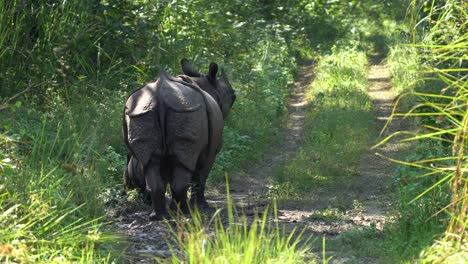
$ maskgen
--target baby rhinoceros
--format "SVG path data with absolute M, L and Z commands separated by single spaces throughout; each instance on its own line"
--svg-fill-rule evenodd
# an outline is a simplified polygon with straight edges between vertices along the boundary
M 214 63 L 210 63 L 208 75 L 204 75 L 193 69 L 188 60 L 184 59 L 181 62 L 184 74 L 176 77 L 169 76 L 165 71 L 161 72 L 158 79 L 133 92 L 126 101 L 123 117 L 123 127 L 124 141 L 129 151 L 124 177 L 125 186 L 130 189 L 135 188 L 147 193 L 151 196 L 153 212 L 149 215 L 151 220 L 162 220 L 167 214 L 165 199 L 166 184 L 170 184 L 173 199 L 170 207 L 177 206 L 185 212 L 188 210 L 187 199 L 188 186 L 192 184 L 191 203 L 204 208 L 208 205 L 204 195 L 206 181 L 217 154 L 221 150 L 224 120 L 228 115 L 236 98 L 235 92 L 223 70 L 217 79 L 218 65 Z

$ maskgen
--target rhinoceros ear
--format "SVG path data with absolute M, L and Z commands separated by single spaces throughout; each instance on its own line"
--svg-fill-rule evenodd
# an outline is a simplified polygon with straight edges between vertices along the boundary
M 185 58 L 184 57 L 181 61 L 181 64 L 183 72 L 188 76 L 193 77 L 200 77 L 202 76 L 198 71 L 194 70 L 190 62 Z
M 211 80 L 215 80 L 216 79 L 216 75 L 218 71 L 218 65 L 216 63 L 212 62 L 211 64 L 210 62 L 208 76 Z

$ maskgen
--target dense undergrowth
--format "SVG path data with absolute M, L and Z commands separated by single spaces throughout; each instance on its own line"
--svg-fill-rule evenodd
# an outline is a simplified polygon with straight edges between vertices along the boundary
M 225 128 L 225 146 L 210 179 L 215 181 L 228 171 L 253 158 L 281 132 L 282 120 L 286 110 L 287 88 L 295 68 L 295 60 L 279 31 L 269 26 L 253 3 L 228 4 L 223 2 L 192 1 L 188 3 L 158 3 L 126 1 L 52 1 L 37 3 L 18 1 L 8 1 L 0 5 L 0 32 L 1 50 L 0 54 L 2 115 L 0 121 L 1 144 L 0 155 L 0 220 L 2 227 L 0 238 L 1 261 L 106 263 L 119 258 L 119 238 L 106 231 L 105 207 L 116 200 L 127 199 L 122 194 L 121 178 L 126 155 L 121 133 L 121 114 L 126 96 L 145 82 L 155 79 L 159 70 L 168 69 L 174 74 L 180 74 L 179 60 L 184 57 L 190 58 L 204 73 L 209 61 L 216 61 L 226 69 L 238 94 L 238 101 Z M 15 95 L 25 90 L 24 96 L 18 99 Z
M 267 208 L 262 212 L 255 212 L 254 219 L 250 219 L 244 214 L 239 212 L 230 197 L 228 179 L 226 179 L 227 206 L 226 210 L 218 209 L 211 217 L 193 210 L 191 221 L 178 221 L 176 227 L 172 229 L 171 239 L 178 245 L 178 249 L 173 249 L 172 255 L 168 260 L 158 259 L 163 263 L 244 263 L 248 264 L 261 263 L 315 263 L 314 257 L 307 243 L 312 238 L 306 237 L 295 229 L 288 232 L 280 225 L 276 203 L 271 210 Z M 183 251 L 185 254 L 178 253 Z
M 466 230 L 468 222 L 466 214 L 467 206 L 466 195 L 468 191 L 465 172 L 466 164 L 466 127 L 467 51 L 467 26 L 466 21 L 468 6 L 467 1 L 450 0 L 441 2 L 435 1 L 412 1 L 413 33 L 411 39 L 395 53 L 400 52 L 400 60 L 389 60 L 396 70 L 394 74 L 404 78 L 394 78 L 396 87 L 406 87 L 403 91 L 403 110 L 395 111 L 394 116 L 404 115 L 417 121 L 421 127 L 418 131 L 406 139 L 417 144 L 415 151 L 404 160 L 407 166 L 400 168 L 396 180 L 401 194 L 400 209 L 400 220 L 396 225 L 394 233 L 399 241 L 404 237 L 407 242 L 406 248 L 399 248 L 400 255 L 409 255 L 413 258 L 419 257 L 422 262 L 462 263 L 468 261 L 467 235 Z M 412 102 L 412 108 L 407 108 L 408 102 Z
M 359 28 L 362 32 L 358 42 L 354 42 L 356 35 L 345 38 L 348 47 L 353 46 L 366 51 L 368 55 L 388 55 L 385 61 L 391 70 L 393 90 L 400 94 L 394 116 L 405 116 L 416 130 L 407 140 L 415 142 L 411 152 L 401 154 L 401 164 L 395 174 L 392 189 L 397 191 L 396 220 L 386 225 L 382 233 L 371 228 L 361 231 L 353 230 L 339 237 L 351 250 L 350 254 L 375 258 L 382 262 L 394 263 L 419 261 L 424 262 L 462 263 L 468 260 L 466 237 L 466 179 L 464 175 L 465 161 L 465 136 L 463 130 L 465 126 L 466 52 L 466 4 L 459 1 L 412 1 L 407 14 L 409 22 L 397 26 L 390 21 L 368 25 L 364 19 Z M 369 141 L 361 133 L 372 137 L 365 131 L 368 124 L 359 118 L 365 111 L 355 116 L 348 110 L 343 116 L 354 116 L 347 121 L 339 118 L 341 98 L 322 93 L 323 79 L 337 95 L 343 89 L 339 81 L 346 81 L 347 71 L 330 62 L 330 57 L 321 57 L 316 72 L 317 78 L 312 85 L 313 96 L 310 111 L 306 119 L 306 136 L 304 145 L 293 160 L 280 168 L 277 177 L 279 187 L 275 189 L 280 198 L 304 197 L 311 188 L 317 191 L 328 183 L 332 186 L 342 186 L 353 176 L 353 157 L 359 159 Z M 349 60 L 347 64 L 353 71 L 366 70 L 362 64 Z M 345 55 L 339 52 L 330 56 L 337 61 L 354 56 L 348 50 Z M 345 97 L 348 106 L 353 106 L 359 92 L 355 90 L 352 96 Z M 352 201 L 341 201 L 330 206 L 349 208 Z M 385 36 L 362 38 L 371 35 L 373 31 L 386 32 Z M 357 100 L 363 106 L 368 99 L 365 95 Z M 332 104 L 331 111 L 323 111 L 322 106 Z M 354 81 L 359 82 L 361 74 L 352 72 L 351 76 L 357 76 Z M 327 115 L 337 122 L 322 122 Z M 340 79 L 327 74 L 336 70 Z M 340 134 L 347 137 L 341 140 L 339 130 L 348 132 Z M 323 212 L 329 217 L 333 217 L 333 212 Z M 347 139 L 358 145 L 349 145 Z M 347 131 L 361 131 L 356 134 Z M 332 158 L 327 158 L 327 153 L 331 154 Z
M 408 1 L 321 1 L 169 1 L 91 0 L 79 1 L 27 1 L 11 0 L 0 3 L 0 262 L 83 263 L 107 263 L 121 258 L 120 238 L 109 231 L 104 211 L 116 200 L 125 200 L 121 179 L 126 152 L 121 133 L 121 112 L 126 96 L 144 83 L 155 79 L 162 68 L 175 75 L 180 73 L 179 60 L 186 56 L 203 72 L 212 60 L 226 69 L 239 96 L 225 127 L 225 144 L 210 177 L 210 181 L 223 181 L 225 175 L 254 160 L 283 133 L 288 94 L 299 59 L 312 57 L 319 61 L 315 89 L 310 95 L 313 107 L 306 120 L 308 134 L 298 156 L 278 171 L 279 197 L 297 196 L 308 189 L 346 181 L 347 176 L 355 174 L 358 157 L 368 144 L 369 135 L 364 132 L 371 124 L 369 100 L 365 94 L 366 80 L 366 55 L 388 54 L 395 88 L 402 94 L 412 87 L 449 91 L 454 107 L 463 100 L 466 79 L 461 70 L 435 72 L 438 81 L 420 81 L 419 66 L 423 60 L 436 68 L 465 70 L 466 26 L 460 18 L 467 11 L 456 1 L 444 1 L 448 6 L 439 5 L 422 11 L 431 18 L 418 25 L 425 46 L 404 46 L 405 36 L 417 36 L 417 31 L 406 30 L 393 20 L 403 19 Z M 434 183 L 433 179 L 419 180 L 417 170 L 401 168 L 396 180 L 402 194 L 401 209 L 402 219 L 393 231 L 395 240 L 386 240 L 397 254 L 403 248 L 409 252 L 402 255 L 413 257 L 425 246 L 430 245 L 432 236 L 445 228 L 449 218 L 446 213 L 434 218 L 428 217 L 452 199 L 446 183 L 431 190 L 432 197 L 407 205 L 409 201 Z M 447 144 L 424 141 L 410 159 L 428 158 L 445 156 L 447 152 Z M 252 239 L 246 248 L 255 247 L 257 231 L 264 235 L 265 222 L 254 228 L 226 234 L 220 239 L 226 247 L 233 246 L 240 233 Z M 464 136 L 451 129 L 446 135 L 457 140 L 456 149 L 462 150 Z M 274 254 L 284 249 L 289 242 L 279 239 Z M 466 191 L 466 178 L 459 174 L 452 182 L 465 182 L 460 189 Z M 456 200 L 458 207 L 451 208 L 452 216 L 467 203 Z M 421 234 L 396 247 L 409 233 Z M 434 125 L 439 119 L 425 117 L 423 122 Z M 350 136 L 336 133 L 343 130 L 354 131 Z M 445 53 L 451 44 L 456 56 Z M 422 1 L 427 9 L 434 1 Z M 336 167 L 337 157 L 346 163 Z M 416 1 L 411 7 L 416 11 L 420 3 Z M 461 225 L 452 217 L 451 226 Z
M 184 57 L 190 58 L 203 72 L 210 61 L 215 61 L 226 69 L 239 96 L 225 129 L 225 145 L 210 179 L 223 179 L 224 172 L 236 169 L 260 154 L 264 148 L 281 134 L 287 99 L 287 86 L 291 83 L 296 64 L 295 54 L 310 54 L 310 43 L 332 42 L 352 25 L 335 23 L 340 19 L 340 9 L 349 3 L 290 1 L 286 4 L 276 0 L 270 3 L 219 1 L 162 2 L 142 1 L 58 1 L 34 2 L 14 0 L 2 2 L 0 6 L 0 96 L 1 104 L 0 195 L 2 231 L 9 235 L 0 236 L 3 260 L 9 261 L 72 262 L 104 262 L 118 257 L 116 238 L 105 234 L 104 207 L 116 199 L 126 199 L 122 195 L 121 177 L 126 153 L 121 137 L 121 111 L 126 96 L 145 82 L 155 79 L 160 69 L 167 69 L 174 74 L 180 73 L 179 60 Z M 291 17 L 287 11 L 295 12 L 299 16 Z M 363 7 L 353 5 L 357 11 Z

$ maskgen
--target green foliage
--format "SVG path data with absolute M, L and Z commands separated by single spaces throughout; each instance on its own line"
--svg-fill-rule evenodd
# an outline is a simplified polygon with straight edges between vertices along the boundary
M 450 193 L 448 186 L 440 185 L 433 187 L 436 183 L 442 179 L 444 175 L 428 175 L 424 169 L 409 167 L 399 167 L 395 179 L 399 192 L 399 213 L 400 211 L 399 221 L 392 228 L 395 234 L 400 241 L 405 241 L 405 243 L 395 243 L 399 246 L 396 251 L 403 255 L 410 254 L 414 259 L 423 248 L 430 245 L 434 237 L 442 232 L 449 219 L 447 214 L 438 212 L 450 202 Z M 433 159 L 450 155 L 439 142 L 420 141 L 412 155 L 407 157 L 408 161 L 418 161 L 422 159 Z M 429 189 L 432 188 L 426 195 L 417 200 L 414 200 L 417 195 L 422 193 Z
M 399 258 L 399 256 L 392 255 L 392 251 L 388 248 L 391 244 L 387 238 L 377 229 L 375 224 L 371 222 L 370 226 L 363 227 L 362 230 L 352 229 L 339 235 L 335 241 L 330 243 L 336 244 L 345 249 L 351 249 L 350 254 L 360 257 L 371 258 L 378 258 L 378 263 L 402 263 Z
M 408 45 L 399 44 L 391 47 L 388 58 L 387 57 L 387 62 L 390 67 L 390 71 L 392 76 L 392 88 L 395 92 L 399 94 L 403 94 L 409 92 L 414 91 L 417 86 L 421 81 L 421 77 L 418 75 L 421 69 L 420 65 L 421 61 L 417 52 L 415 48 Z
M 392 189 L 396 190 L 399 199 L 393 208 L 397 213 L 385 226 L 382 232 L 371 226 L 362 230 L 351 230 L 340 235 L 335 243 L 352 252 L 361 256 L 376 257 L 384 263 L 412 263 L 419 259 L 421 251 L 430 247 L 435 238 L 439 237 L 446 227 L 449 221 L 449 214 L 439 211 L 450 203 L 450 192 L 448 186 L 440 185 L 433 186 L 444 176 L 427 173 L 426 169 L 415 166 L 399 166 L 393 179 Z M 405 162 L 411 163 L 426 159 L 435 162 L 437 158 L 450 155 L 441 143 L 428 140 L 422 140 L 412 150 L 410 154 L 405 157 Z M 421 199 L 414 200 L 420 193 L 426 193 Z
M 4 89 L 0 93 L 0 97 L 6 97 L 24 89 L 29 81 L 37 85 L 32 95 L 28 94 L 27 103 L 35 105 L 54 118 L 57 113 L 68 112 L 71 118 L 80 120 L 76 129 L 95 133 L 93 139 L 99 154 L 110 146 L 120 155 L 124 155 L 125 150 L 121 140 L 121 113 L 126 94 L 155 77 L 161 69 L 168 69 L 176 74 L 181 72 L 179 62 L 182 57 L 188 57 L 202 69 L 211 61 L 216 61 L 226 68 L 239 96 L 226 130 L 228 139 L 212 180 L 221 180 L 225 170 L 252 159 L 280 134 L 282 117 L 286 114 L 287 87 L 292 81 L 295 64 L 285 40 L 278 31 L 264 20 L 262 10 L 253 2 L 219 2 L 198 1 L 182 2 L 120 1 L 115 0 L 75 2 L 50 1 L 46 3 L 24 3 L 18 0 L 2 6 L 2 25 L 15 25 L 16 31 L 4 26 L 0 32 L 6 45 L 2 45 L 0 66 L 5 69 L 0 75 Z M 15 13 L 14 19 L 6 14 Z
M 343 212 L 340 212 L 340 210 L 336 208 L 326 208 L 328 209 L 314 211 L 314 213 L 308 218 L 311 220 L 317 220 L 321 221 L 332 222 L 341 220 L 343 216 Z
M 237 65 L 235 70 L 237 79 L 233 79 L 233 86 L 237 91 L 238 97 L 225 127 L 224 136 L 224 145 L 213 170 L 210 180 L 219 182 L 223 179 L 224 173 L 238 167 L 243 164 L 254 159 L 262 153 L 268 145 L 275 141 L 280 136 L 284 126 L 283 122 L 287 112 L 288 86 L 292 83 L 295 67 L 295 60 L 291 58 L 285 43 L 284 39 L 265 35 L 261 41 L 254 45 L 249 60 L 252 64 L 249 66 L 241 63 Z M 260 36 L 265 33 L 256 34 Z
M 367 95 L 366 89 L 367 79 L 367 59 L 365 54 L 353 48 L 345 48 L 341 49 L 333 49 L 333 53 L 321 58 L 315 70 L 317 75 L 312 85 L 308 95 L 311 101 L 310 109 L 306 116 L 305 127 L 306 132 L 304 142 L 296 156 L 278 170 L 277 180 L 281 187 L 288 186 L 297 192 L 304 193 L 311 189 L 317 189 L 324 186 L 333 186 L 339 183 L 345 184 L 355 173 L 363 152 L 366 151 L 370 138 L 369 132 L 373 124 L 370 100 Z M 283 193 L 278 196 L 286 198 Z
M 398 25 L 398 22 L 392 19 L 380 19 L 376 20 L 371 18 L 363 18 L 355 21 L 354 26 L 351 30 L 350 34 L 353 34 L 348 38 L 357 40 L 360 47 L 368 54 L 372 56 L 377 56 L 386 57 L 392 44 L 399 41 L 401 37 L 405 34 L 405 28 L 402 28 L 402 25 Z
M 464 246 L 466 242 L 466 194 L 468 189 L 465 176 L 462 168 L 466 167 L 466 136 L 464 132 L 466 128 L 467 112 L 464 102 L 466 102 L 466 68 L 467 38 L 465 18 L 467 4 L 463 1 L 449 0 L 447 1 L 413 1 L 411 17 L 415 19 L 421 19 L 417 27 L 413 27 L 413 41 L 422 43 L 396 47 L 389 61 L 392 65 L 394 78 L 401 91 L 411 91 L 414 105 L 410 110 L 402 113 L 394 113 L 393 116 L 416 117 L 422 127 L 415 133 L 411 133 L 404 141 L 417 141 L 415 152 L 408 156 L 407 160 L 398 162 L 410 167 L 400 167 L 396 181 L 400 194 L 399 213 L 399 221 L 388 227 L 394 255 L 414 259 L 424 249 L 419 257 L 421 262 L 451 262 L 468 258 Z
M 126 152 L 121 137 L 121 117 L 123 104 L 130 91 L 155 78 L 162 68 L 175 74 L 180 73 L 179 59 L 186 57 L 202 68 L 213 60 L 226 69 L 239 96 L 225 129 L 225 144 L 209 180 L 219 181 L 225 173 L 236 169 L 259 156 L 270 143 L 278 139 L 283 130 L 288 95 L 287 88 L 292 82 L 298 56 L 316 56 L 317 52 L 329 52 L 329 47 L 336 46 L 331 55 L 321 57 L 311 98 L 314 102 L 306 119 L 306 129 L 310 132 L 297 156 L 278 170 L 278 185 L 271 190 L 273 196 L 282 198 L 295 197 L 312 188 L 346 182 L 355 172 L 360 156 L 368 144 L 371 121 L 369 100 L 366 95 L 365 52 L 372 55 L 385 54 L 389 50 L 394 83 L 401 94 L 416 83 L 418 67 L 423 61 L 440 70 L 432 70 L 439 81 L 420 83 L 414 88 L 419 92 L 437 91 L 453 97 L 452 101 L 444 97 L 427 101 L 421 95 L 420 100 L 426 107 L 417 109 L 418 113 L 431 113 L 430 106 L 446 104 L 454 109 L 454 115 L 443 120 L 435 116 L 422 118 L 425 125 L 457 126 L 444 139 L 460 138 L 462 110 L 466 83 L 465 72 L 466 64 L 466 3 L 460 0 L 434 1 L 413 1 L 413 10 L 421 9 L 424 20 L 411 30 L 421 30 L 420 38 L 428 47 L 388 46 L 398 38 L 407 39 L 407 28 L 390 21 L 395 17 L 403 18 L 408 0 L 358 1 L 295 0 L 291 1 L 133 1 L 129 0 L 39 1 L 8 0 L 0 5 L 0 103 L 33 85 L 29 92 L 1 112 L 0 125 L 0 243 L 1 251 L 11 253 L 1 257 L 0 261 L 31 262 L 111 262 L 118 256 L 113 247 L 118 238 L 106 234 L 102 205 L 118 195 Z M 441 214 L 424 223 L 426 216 L 447 203 L 447 185 L 434 187 L 426 195 L 436 193 L 434 200 L 426 198 L 407 204 L 412 194 L 424 193 L 424 188 L 434 185 L 434 178 L 426 177 L 421 182 L 415 175 L 420 172 L 403 168 L 397 182 L 402 194 L 400 230 L 393 233 L 402 239 L 414 230 L 434 235 L 445 223 L 447 215 Z M 282 238 L 275 237 L 260 219 L 259 225 L 225 229 L 219 226 L 220 238 L 213 239 L 202 232 L 183 233 L 192 238 L 193 252 L 202 252 L 203 239 L 223 246 L 215 255 L 234 245 L 247 252 L 260 243 L 259 249 L 273 254 L 272 259 L 298 257 Z M 431 238 L 422 235 L 410 237 L 408 255 L 413 254 Z M 429 143 L 421 147 L 421 154 L 436 149 L 435 157 L 446 153 L 443 145 Z M 270 248 L 255 236 L 279 246 Z M 377 237 L 370 230 L 364 237 Z M 262 259 L 257 251 L 249 256 Z M 129 195 L 129 200 L 136 199 L 134 193 Z M 231 256 L 241 258 L 233 250 Z M 415 51 L 425 50 L 416 56 Z
M 282 28 L 281 32 L 286 39 L 292 50 L 300 54 L 311 54 L 302 47 L 314 48 L 323 51 L 327 51 L 338 41 L 355 41 L 365 49 L 367 49 L 371 46 L 377 44 L 377 51 L 384 51 L 389 43 L 385 42 L 395 33 L 395 25 L 391 20 L 403 18 L 408 0 L 390 0 L 376 2 L 371 0 L 330 1 L 322 0 L 315 0 L 311 1 L 299 0 L 287 1 L 273 0 L 264 5 L 265 10 L 269 15 L 266 19 L 277 22 L 277 27 Z
M 120 240 L 116 235 L 111 235 L 106 231 L 105 226 L 101 218 L 102 206 L 95 196 L 101 189 L 100 183 L 91 167 L 84 164 L 82 158 L 86 147 L 78 144 L 80 135 L 71 135 L 66 138 L 60 135 L 66 129 L 66 125 L 59 124 L 52 129 L 56 131 L 55 137 L 48 138 L 51 134 L 47 132 L 51 125 L 45 121 L 39 121 L 32 131 L 23 132 L 24 128 L 20 128 L 20 134 L 2 135 L 0 142 L 1 147 L 0 156 L 0 223 L 2 227 L 0 231 L 0 244 L 2 248 L 2 254 L 0 260 L 8 262 L 36 262 L 61 263 L 69 261 L 85 263 L 95 261 L 103 263 L 111 262 L 118 255 L 113 244 Z M 29 154 L 21 158 L 24 152 Z M 33 124 L 34 120 L 30 120 L 29 124 Z M 64 160 L 57 159 L 62 156 Z

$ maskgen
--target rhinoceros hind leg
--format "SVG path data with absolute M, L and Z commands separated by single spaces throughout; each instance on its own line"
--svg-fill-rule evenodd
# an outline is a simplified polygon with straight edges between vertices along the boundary
M 210 207 L 206 199 L 204 194 L 205 190 L 205 185 L 199 181 L 195 180 L 192 185 L 191 190 L 191 195 L 190 202 L 191 206 L 196 207 L 200 209 L 209 209 Z
M 178 207 L 183 213 L 188 213 L 189 211 L 187 203 L 187 190 L 192 179 L 192 172 L 187 169 L 180 164 L 175 163 L 173 171 L 171 188 L 173 199 L 171 206 L 174 210 Z
M 146 167 L 145 173 L 146 187 L 147 192 L 150 194 L 152 202 L 153 211 L 150 216 L 150 220 L 156 220 L 158 221 L 163 219 L 163 217 L 167 217 L 167 213 L 165 201 L 165 194 L 166 184 L 167 184 L 161 175 L 160 170 L 160 158 L 152 157 L 149 163 Z
M 133 156 L 129 155 L 128 158 L 127 165 L 125 166 L 124 177 L 124 184 L 127 189 L 137 189 L 141 191 L 144 189 L 145 180 L 144 179 L 144 175 L 143 171 L 142 166 L 138 160 Z
M 201 209 L 209 209 L 210 207 L 205 197 L 205 192 L 206 182 L 213 163 L 213 161 L 210 161 L 206 163 L 206 165 L 202 169 L 195 173 L 192 181 L 191 198 L 190 203 L 194 206 L 196 206 Z

